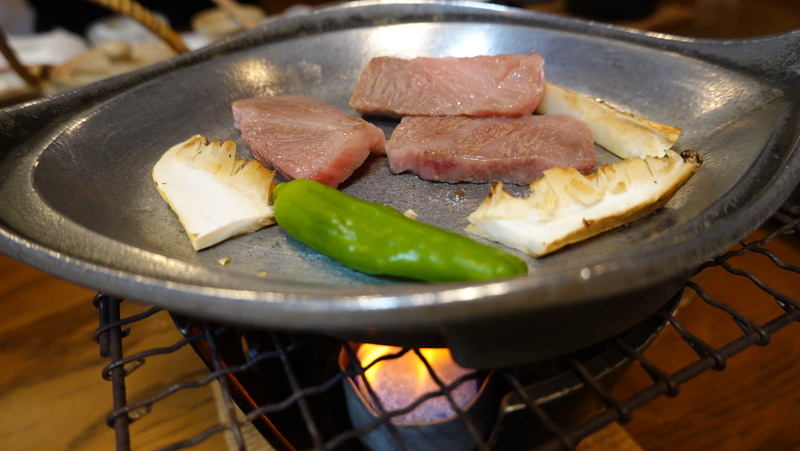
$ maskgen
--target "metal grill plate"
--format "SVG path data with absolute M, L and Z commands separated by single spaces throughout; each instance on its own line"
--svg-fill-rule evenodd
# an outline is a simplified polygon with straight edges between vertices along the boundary
M 322 332 L 349 339 L 413 346 L 450 346 L 457 360 L 467 366 L 496 366 L 554 357 L 605 339 L 645 319 L 682 285 L 696 265 L 754 229 L 778 208 L 798 182 L 800 32 L 750 40 L 708 41 L 661 36 L 490 5 L 462 3 L 353 3 L 283 20 L 135 73 L 94 84 L 63 95 L 0 111 L 0 251 L 48 272 L 120 297 L 143 300 L 181 313 L 238 324 Z M 168 147 L 197 133 L 238 142 L 241 155 L 251 156 L 232 125 L 230 105 L 234 99 L 263 94 L 308 94 L 352 112 L 346 104 L 361 68 L 373 56 L 463 55 L 535 52 L 544 54 L 548 80 L 596 96 L 636 114 L 685 129 L 677 150 L 694 149 L 702 154 L 706 164 L 664 209 L 637 222 L 539 260 L 529 259 L 530 275 L 516 279 L 480 284 L 421 284 L 364 276 L 315 254 L 274 226 L 195 254 L 169 207 L 161 200 L 150 179 L 151 166 Z M 414 208 L 421 220 L 461 233 L 467 217 L 489 190 L 485 184 L 428 184 L 411 175 L 391 175 L 383 158 L 373 158 L 342 188 L 348 193 L 401 209 Z M 541 344 L 506 356 L 496 350 L 509 341 Z M 224 256 L 233 260 L 223 268 L 216 263 Z M 601 150 L 601 162 L 616 159 Z M 392 122 L 379 123 L 390 134 Z

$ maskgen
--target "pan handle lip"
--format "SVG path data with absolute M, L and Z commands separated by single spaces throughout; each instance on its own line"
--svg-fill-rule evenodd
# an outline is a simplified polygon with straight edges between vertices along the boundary
M 800 86 L 800 28 L 793 30 L 768 35 L 740 38 L 699 38 L 668 34 L 631 28 L 624 26 L 572 17 L 557 16 L 518 8 L 470 2 L 455 2 L 451 7 L 473 8 L 473 16 L 477 18 L 493 16 L 497 20 L 498 11 L 505 12 L 499 16 L 510 23 L 517 23 L 518 20 L 529 26 L 577 33 L 647 46 L 659 51 L 676 53 L 726 67 L 739 69 L 759 76 L 785 80 L 793 86 Z M 391 1 L 383 4 L 384 8 L 391 5 Z M 361 2 L 355 2 L 370 5 L 371 1 Z M 470 15 L 465 9 L 461 14 Z
M 658 51 L 671 52 L 726 67 L 740 70 L 762 78 L 768 78 L 794 86 L 800 86 L 800 29 L 764 36 L 730 39 L 697 38 L 640 30 L 612 24 L 571 17 L 558 16 L 515 7 L 471 1 L 433 2 L 422 0 L 391 0 L 373 1 L 367 0 L 335 5 L 319 9 L 315 14 L 323 22 L 326 17 L 330 22 L 354 20 L 357 25 L 393 17 L 400 23 L 428 18 L 434 22 L 444 22 L 466 20 L 479 22 L 484 21 L 569 32 L 646 46 Z
M 755 37 L 728 39 L 695 38 L 685 39 L 678 36 L 660 35 L 655 37 L 666 44 L 664 50 L 675 50 L 686 56 L 694 57 L 723 66 L 741 69 L 762 76 L 782 79 L 796 86 L 800 85 L 800 29 L 780 33 Z
M 571 17 L 553 16 L 533 11 L 519 10 L 518 18 L 530 26 L 569 32 L 645 46 L 661 52 L 673 52 L 680 55 L 694 58 L 724 67 L 742 70 L 757 76 L 781 79 L 800 87 L 800 28 L 768 35 L 737 38 L 703 38 L 683 36 L 631 28 L 619 25 Z M 515 22 L 513 13 L 507 20 Z

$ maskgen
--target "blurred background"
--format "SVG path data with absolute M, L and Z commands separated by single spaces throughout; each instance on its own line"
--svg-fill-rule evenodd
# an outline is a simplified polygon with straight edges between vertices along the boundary
M 184 51 L 196 49 L 229 35 L 285 15 L 303 14 L 330 1 L 310 0 L 302 3 L 289 0 L 214 0 L 168 1 L 143 0 L 139 4 L 165 24 L 167 29 L 176 35 L 171 39 L 151 30 L 146 19 L 119 11 L 134 2 L 115 0 L 0 0 L 0 21 L 3 55 L 0 59 L 0 106 L 6 106 L 68 89 L 149 65 Z M 498 0 L 497 3 L 558 15 L 566 15 L 607 22 L 650 31 L 700 38 L 739 38 L 766 35 L 800 28 L 800 3 L 796 0 Z

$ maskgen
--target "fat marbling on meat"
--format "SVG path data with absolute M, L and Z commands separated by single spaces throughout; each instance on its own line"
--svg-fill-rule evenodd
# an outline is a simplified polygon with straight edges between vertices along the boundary
M 235 124 L 254 156 L 266 166 L 275 169 L 287 179 L 308 178 L 335 188 L 350 176 L 367 158 L 371 152 L 384 153 L 385 133 L 379 128 L 357 117 L 353 117 L 338 108 L 308 96 L 298 95 L 285 95 L 248 98 L 233 102 L 232 107 Z
M 463 115 L 477 117 L 490 116 L 518 117 L 532 114 L 542 96 L 544 83 L 543 58 L 538 52 L 526 55 L 508 54 L 491 56 L 487 55 L 466 58 L 452 57 L 435 58 L 425 57 L 406 59 L 391 57 L 378 57 L 371 59 L 361 73 L 349 102 L 350 106 L 362 114 L 399 117 L 405 115 L 449 116 Z
M 524 116 L 520 118 L 490 118 L 405 116 L 385 145 L 391 171 L 395 173 L 411 172 L 426 180 L 445 182 L 472 182 L 481 183 L 501 181 L 520 184 L 530 183 L 542 176 L 544 170 L 554 167 L 573 167 L 584 174 L 591 172 L 596 164 L 596 152 L 591 132 L 584 122 L 562 114 Z

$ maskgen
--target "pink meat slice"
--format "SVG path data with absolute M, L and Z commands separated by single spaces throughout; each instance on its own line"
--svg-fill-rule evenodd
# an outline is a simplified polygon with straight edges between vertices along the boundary
M 437 58 L 421 57 L 410 59 L 387 57 L 373 58 L 362 71 L 350 100 L 349 105 L 362 114 L 398 117 L 405 115 L 451 116 L 462 115 L 478 117 L 492 116 L 518 117 L 532 114 L 543 94 L 544 73 L 543 68 L 544 59 L 538 52 L 526 55 L 510 54 L 461 58 L 451 57 Z
M 582 121 L 562 114 L 528 116 L 521 118 L 489 118 L 408 116 L 403 118 L 386 144 L 386 151 L 391 171 L 395 173 L 411 172 L 426 180 L 455 183 L 460 182 L 484 183 L 501 181 L 520 184 L 527 184 L 541 177 L 546 169 L 553 167 L 573 167 L 584 174 L 590 173 L 598 161 L 591 132 Z
M 276 170 L 289 180 L 301 178 L 312 179 L 329 186 L 336 187 L 350 176 L 367 158 L 371 152 L 384 153 L 385 135 L 381 129 L 357 117 L 348 116 L 344 111 L 311 97 L 288 95 L 286 96 L 258 97 L 234 101 L 232 107 L 235 124 L 254 156 L 266 166 Z

